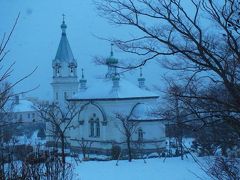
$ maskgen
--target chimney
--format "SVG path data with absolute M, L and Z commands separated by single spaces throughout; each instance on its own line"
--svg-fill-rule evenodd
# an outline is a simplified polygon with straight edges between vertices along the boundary
M 82 78 L 79 80 L 80 84 L 80 90 L 84 90 L 87 89 L 86 85 L 87 81 L 84 76 L 84 69 L 82 69 Z
M 143 89 L 144 87 L 145 89 L 145 78 L 143 77 L 142 68 L 140 68 L 140 78 L 139 76 L 138 81 L 139 85 L 138 83 L 139 88 Z
M 119 82 L 120 80 L 119 75 L 114 74 L 116 75 L 112 78 L 113 85 L 112 89 L 113 87 L 113 90 L 118 90 L 119 86 Z
M 15 95 L 15 104 L 19 104 L 19 95 Z

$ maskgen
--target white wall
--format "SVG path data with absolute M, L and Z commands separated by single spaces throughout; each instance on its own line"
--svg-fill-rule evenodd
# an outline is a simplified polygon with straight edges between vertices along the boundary
M 114 141 L 119 143 L 125 141 L 125 137 L 122 132 L 122 125 L 120 121 L 116 117 L 116 113 L 120 113 L 123 114 L 128 115 L 135 104 L 139 102 L 154 102 L 154 99 L 145 99 L 139 100 L 133 99 L 131 100 L 105 101 L 96 101 L 92 104 L 88 104 L 80 115 L 74 119 L 73 124 L 75 128 L 71 128 L 69 132 L 69 136 L 73 139 L 81 139 L 82 137 L 87 140 L 98 141 Z M 144 141 L 160 141 L 165 139 L 165 125 L 161 122 L 157 121 L 147 122 L 141 122 L 140 120 L 138 127 L 141 127 L 144 132 Z M 95 113 L 102 123 L 104 120 L 104 116 L 101 111 L 106 115 L 107 126 L 103 126 L 101 122 L 100 129 L 101 133 L 100 137 L 89 137 L 90 131 L 89 124 L 89 120 L 93 115 Z M 94 147 L 95 146 L 100 146 L 97 148 L 103 148 L 108 146 L 100 143 L 95 143 Z M 77 102 L 81 107 L 85 104 L 90 103 L 86 101 L 84 102 Z M 138 136 L 137 131 L 133 136 L 134 140 L 137 140 Z M 73 141 L 70 143 L 74 146 L 78 146 L 78 143 Z M 84 121 L 84 125 L 79 125 L 79 121 Z M 163 146 L 164 146 L 165 142 L 164 141 Z

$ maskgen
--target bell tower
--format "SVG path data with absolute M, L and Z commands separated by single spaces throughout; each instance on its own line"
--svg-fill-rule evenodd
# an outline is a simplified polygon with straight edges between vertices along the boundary
M 65 15 L 63 15 L 63 20 L 61 25 L 62 35 L 61 33 L 61 38 L 56 55 L 52 62 L 53 76 L 52 83 L 51 83 L 53 90 L 53 100 L 61 105 L 64 105 L 67 99 L 71 97 L 73 95 L 78 91 L 79 81 L 78 83 L 77 68 L 77 62 L 73 55 L 70 45 L 68 41 L 66 32 L 67 26 L 65 22 Z

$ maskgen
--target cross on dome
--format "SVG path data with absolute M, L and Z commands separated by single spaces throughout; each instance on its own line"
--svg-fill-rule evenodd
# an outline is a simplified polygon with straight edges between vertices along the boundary
M 140 77 L 144 76 L 143 75 L 142 71 L 142 67 L 140 67 Z
M 83 68 L 81 69 L 82 73 L 82 79 L 84 79 L 84 69 Z
M 63 20 L 64 23 L 65 21 L 65 14 L 62 14 Z
M 111 44 L 111 56 L 113 56 L 113 48 L 114 44 L 112 42 Z

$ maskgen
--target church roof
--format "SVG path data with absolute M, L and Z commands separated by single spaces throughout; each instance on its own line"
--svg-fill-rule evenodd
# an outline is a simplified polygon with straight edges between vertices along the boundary
M 13 112 L 22 112 L 35 111 L 33 103 L 31 101 L 23 99 L 20 99 L 18 104 L 14 104 L 13 108 Z
M 153 113 L 157 112 L 156 111 L 158 106 L 157 103 L 140 103 L 138 104 L 137 104 L 133 111 L 131 116 L 130 119 L 131 120 L 143 121 L 148 120 L 148 121 L 151 120 L 163 120 L 160 117 Z
M 15 96 L 15 99 L 9 99 L 6 104 L 5 107 L 4 106 L 6 112 L 10 112 L 19 113 L 26 112 L 37 111 L 34 109 L 34 105 L 32 101 L 26 99 L 20 98 L 19 97 L 17 101 Z
M 105 100 L 124 99 L 145 98 L 157 98 L 160 97 L 156 94 L 147 90 L 143 89 L 141 89 L 137 86 L 124 79 L 120 79 L 118 88 L 113 88 L 113 83 L 111 79 L 98 79 L 92 84 L 88 85 L 87 89 L 83 91 L 81 91 L 74 95 L 70 100 Z
M 61 61 L 71 62 L 75 61 L 73 55 L 73 54 L 68 41 L 67 36 L 62 36 L 60 42 L 60 43 L 58 47 L 57 53 L 55 59 Z
M 62 35 L 61 38 L 58 48 L 57 53 L 55 59 L 55 60 L 69 62 L 75 62 L 75 60 L 69 43 L 67 38 L 66 31 L 67 26 L 66 25 L 64 20 L 61 26 L 62 31 Z

